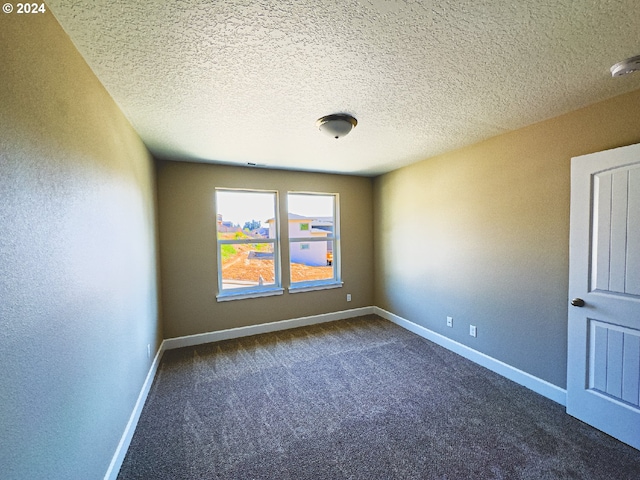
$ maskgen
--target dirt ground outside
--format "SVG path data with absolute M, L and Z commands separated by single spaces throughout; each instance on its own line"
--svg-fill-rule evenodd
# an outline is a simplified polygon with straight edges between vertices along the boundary
M 250 252 L 254 250 L 252 245 L 246 244 L 236 244 L 234 246 L 236 253 L 222 260 L 222 275 L 223 281 L 233 281 L 243 284 L 258 284 L 261 278 L 264 284 L 274 284 L 274 263 L 272 259 L 264 258 L 251 258 Z M 333 266 L 309 266 L 301 264 L 291 264 L 291 283 L 318 280 L 324 280 L 333 278 Z

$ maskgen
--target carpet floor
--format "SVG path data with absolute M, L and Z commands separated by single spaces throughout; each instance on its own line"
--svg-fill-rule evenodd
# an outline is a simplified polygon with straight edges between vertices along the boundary
M 293 479 L 595 479 L 638 480 L 640 476 L 640 452 L 567 415 L 561 406 L 545 398 L 375 315 L 173 350 L 166 350 L 117 479 Z

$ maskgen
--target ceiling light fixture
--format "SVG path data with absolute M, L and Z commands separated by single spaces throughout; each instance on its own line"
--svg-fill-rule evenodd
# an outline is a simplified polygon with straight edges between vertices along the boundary
M 615 64 L 610 69 L 612 77 L 617 77 L 632 73 L 640 70 L 640 54 L 639 56 L 635 56 Z
M 337 139 L 347 135 L 358 123 L 356 119 L 352 116 L 347 114 L 332 114 L 322 117 L 316 121 L 316 125 L 319 129 L 321 131 Z

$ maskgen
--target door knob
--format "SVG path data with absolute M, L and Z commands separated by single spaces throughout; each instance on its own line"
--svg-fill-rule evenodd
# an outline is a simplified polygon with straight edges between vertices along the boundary
M 578 307 L 582 307 L 585 305 L 585 301 L 583 299 L 579 298 L 575 298 L 571 300 L 571 305 L 574 306 Z

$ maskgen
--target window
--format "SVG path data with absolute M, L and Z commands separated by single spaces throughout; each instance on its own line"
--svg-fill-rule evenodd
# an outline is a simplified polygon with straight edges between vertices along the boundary
M 312 290 L 322 288 L 332 288 L 341 286 L 339 254 L 339 237 L 338 194 L 308 193 L 288 193 L 287 201 L 288 205 L 288 232 L 290 259 L 290 268 L 291 292 Z
M 240 298 L 248 298 L 282 293 L 280 277 L 280 259 L 278 239 L 277 192 L 223 189 L 217 189 L 215 198 L 217 219 L 218 277 L 219 292 L 217 297 L 219 301 Z

